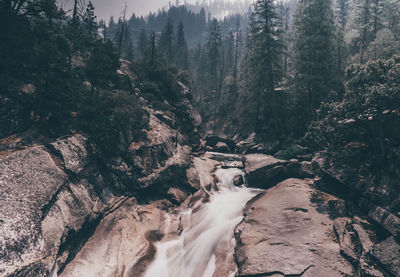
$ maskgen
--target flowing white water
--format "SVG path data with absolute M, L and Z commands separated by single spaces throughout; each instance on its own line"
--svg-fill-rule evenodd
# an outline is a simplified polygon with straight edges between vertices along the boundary
M 218 189 L 211 191 L 209 201 L 201 205 L 193 211 L 186 211 L 184 215 L 190 216 L 190 224 L 182 233 L 178 239 L 157 244 L 157 252 L 155 260 L 146 272 L 145 277 L 212 277 L 216 268 L 216 258 L 215 251 L 218 244 L 221 240 L 232 237 L 236 225 L 241 221 L 243 208 L 247 202 L 260 191 L 243 187 L 238 188 L 233 185 L 233 178 L 238 175 L 243 175 L 243 171 L 237 168 L 230 168 L 228 169 L 218 169 L 215 174 L 220 181 L 218 185 Z

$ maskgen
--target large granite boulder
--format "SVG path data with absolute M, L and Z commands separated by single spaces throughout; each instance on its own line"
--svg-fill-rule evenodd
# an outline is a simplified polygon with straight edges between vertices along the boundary
M 94 233 L 76 255 L 73 260 L 64 267 L 58 268 L 59 276 L 63 277 L 100 276 L 140 276 L 154 257 L 155 253 L 155 243 L 162 238 L 165 232 L 167 215 L 163 208 L 166 205 L 162 202 L 156 202 L 152 204 L 140 206 L 134 198 L 129 198 L 117 209 L 112 213 L 104 217 L 97 227 Z
M 288 179 L 271 188 L 248 203 L 245 212 L 245 219 L 235 228 L 235 236 L 237 241 L 236 252 L 239 276 L 288 276 L 353 276 L 353 268 L 345 259 L 340 256 L 340 244 L 336 241 L 333 229 L 333 222 L 326 208 L 329 200 L 336 200 L 335 197 L 312 188 L 309 184 L 299 179 Z
M 289 165 L 289 161 L 281 160 L 269 155 L 261 154 L 249 154 L 245 156 L 245 170 L 248 184 L 253 187 L 264 188 L 268 188 L 273 186 L 288 177 L 285 171 L 285 166 Z
M 42 146 L 35 146 L 21 151 L 17 151 L 0 158 L 0 258 L 0 273 L 4 275 L 8 274 L 21 267 L 26 266 L 37 260 L 44 255 L 44 249 L 41 226 L 41 221 L 58 191 L 62 188 L 67 179 L 67 175 L 57 166 L 52 157 Z

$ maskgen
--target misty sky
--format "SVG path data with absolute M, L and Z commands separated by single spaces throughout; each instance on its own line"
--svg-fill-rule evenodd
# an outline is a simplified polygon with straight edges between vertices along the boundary
M 128 9 L 127 14 L 129 18 L 133 12 L 137 15 L 147 15 L 151 11 L 155 12 L 162 7 L 167 6 L 169 2 L 175 3 L 175 0 L 92 0 L 93 5 L 94 3 L 96 14 L 99 19 L 106 19 L 107 23 L 111 15 L 117 18 L 121 16 L 125 1 L 127 3 Z M 72 6 L 73 0 L 57 0 L 58 3 L 66 9 Z M 188 1 L 186 2 L 192 3 L 196 2 L 196 0 Z M 181 5 L 185 0 L 180 0 Z M 228 1 L 236 1 L 234 0 L 225 0 Z M 201 2 L 202 0 L 198 1 Z M 85 1 L 88 2 L 88 0 Z

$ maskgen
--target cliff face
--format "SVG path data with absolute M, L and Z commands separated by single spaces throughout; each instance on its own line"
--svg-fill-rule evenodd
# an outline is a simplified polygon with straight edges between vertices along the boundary
M 90 139 L 78 133 L 52 141 L 44 140 L 31 144 L 19 144 L 22 139 L 15 134 L 2 140 L 0 161 L 0 276 L 47 276 L 51 273 L 61 273 L 67 263 L 71 261 L 94 232 L 99 224 L 105 225 L 109 219 L 123 215 L 121 211 L 110 217 L 104 223 L 104 218 L 118 209 L 126 209 L 161 197 L 177 202 L 188 192 L 193 191 L 186 178 L 186 168 L 190 165 L 193 142 L 193 131 L 200 121 L 189 102 L 187 89 L 182 85 L 182 96 L 179 103 L 175 103 L 171 112 L 155 111 L 146 100 L 142 99 L 150 116 L 149 128 L 145 132 L 144 138 L 138 141 L 131 137 L 121 145 L 115 145 L 118 154 L 102 157 Z M 167 200 L 167 206 L 172 204 Z

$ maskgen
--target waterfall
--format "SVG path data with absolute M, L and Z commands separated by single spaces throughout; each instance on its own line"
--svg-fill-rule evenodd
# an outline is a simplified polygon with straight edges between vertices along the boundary
M 243 209 L 247 202 L 257 194 L 259 190 L 250 189 L 244 186 L 236 188 L 233 184 L 234 177 L 238 175 L 244 175 L 243 170 L 236 168 L 232 168 L 224 169 L 220 168 L 215 172 L 215 176 L 219 181 L 216 188 L 211 189 L 208 202 L 200 199 L 196 208 L 190 209 L 181 214 L 181 218 L 189 221 L 186 227 L 177 239 L 169 241 L 160 242 L 156 245 L 157 249 L 157 253 L 154 261 L 145 273 L 144 277 L 212 277 L 216 268 L 216 256 L 215 251 L 218 244 L 221 240 L 233 238 L 234 228 L 243 218 Z

